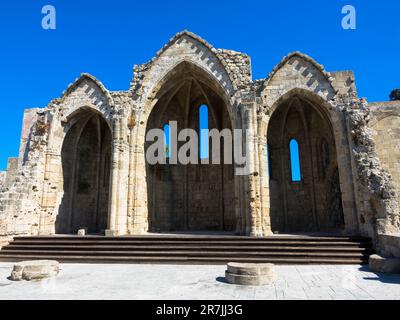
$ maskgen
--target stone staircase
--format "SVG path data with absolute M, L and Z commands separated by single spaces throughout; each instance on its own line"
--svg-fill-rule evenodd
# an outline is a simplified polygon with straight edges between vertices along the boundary
M 128 263 L 181 264 L 225 264 L 229 262 L 289 264 L 367 264 L 369 256 L 374 253 L 371 241 L 365 238 L 355 237 L 316 237 L 294 236 L 278 236 L 263 238 L 255 238 L 231 236 L 188 236 L 178 235 L 174 236 L 103 237 L 99 236 L 89 236 L 85 237 L 69 236 L 45 237 L 18 237 L 0 251 L 0 261 L 10 261 L 15 262 L 36 259 L 52 259 L 68 263 Z

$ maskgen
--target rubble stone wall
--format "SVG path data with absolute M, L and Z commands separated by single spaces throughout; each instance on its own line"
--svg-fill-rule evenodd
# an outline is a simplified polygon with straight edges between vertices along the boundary
M 13 183 L 17 175 L 18 171 L 19 162 L 19 158 L 9 158 L 8 160 L 7 173 L 5 182 L 5 186 L 11 186 Z
M 371 117 L 371 109 L 365 99 L 349 98 L 341 98 L 337 100 L 339 107 L 345 114 L 347 118 L 348 128 L 352 142 L 350 146 L 352 154 L 354 183 L 356 191 L 357 209 L 359 215 L 360 233 L 371 237 L 378 242 L 380 234 L 392 234 L 399 233 L 400 225 L 398 199 L 395 183 L 391 177 L 390 173 L 385 169 L 385 162 L 380 159 L 379 154 L 379 148 L 373 138 L 373 131 L 370 126 L 374 124 Z
M 0 190 L 5 184 L 7 172 L 5 171 L 0 171 Z

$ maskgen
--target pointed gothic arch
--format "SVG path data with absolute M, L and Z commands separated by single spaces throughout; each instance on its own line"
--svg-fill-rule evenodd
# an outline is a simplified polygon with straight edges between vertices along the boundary
M 271 222 L 273 231 L 286 232 L 341 232 L 344 227 L 344 219 L 336 143 L 328 106 L 317 96 L 303 90 L 296 89 L 288 93 L 276 102 L 268 127 L 268 144 L 270 148 L 270 167 L 271 173 L 270 180 Z M 299 153 L 299 165 L 301 169 L 301 179 L 293 179 L 293 173 L 290 144 L 294 140 L 298 143 Z M 325 152 L 331 156 L 321 159 L 321 141 L 324 141 Z M 324 170 L 323 174 L 318 170 Z
M 148 201 L 148 208 L 150 231 L 216 231 L 221 230 L 234 232 L 236 228 L 235 205 L 235 180 L 232 165 L 195 164 L 183 165 L 179 164 L 155 165 L 156 166 L 146 165 L 146 185 Z M 208 115 L 209 129 L 215 128 L 219 130 L 226 128 L 232 129 L 233 121 L 229 113 L 226 96 L 222 87 L 206 71 L 191 63 L 186 61 L 181 63 L 167 75 L 157 94 L 146 124 L 146 132 L 151 129 L 162 127 L 163 123 L 176 121 L 178 125 L 178 132 L 182 129 L 190 128 L 199 133 L 200 128 L 199 115 L 200 107 L 205 104 L 209 110 Z M 145 143 L 145 150 L 149 144 Z
M 75 234 L 80 229 L 86 229 L 89 234 L 103 234 L 107 228 L 109 216 L 109 202 L 112 148 L 112 134 L 109 126 L 101 114 L 90 108 L 81 108 L 70 117 L 61 152 L 62 172 L 62 184 L 63 194 L 56 219 L 56 234 Z

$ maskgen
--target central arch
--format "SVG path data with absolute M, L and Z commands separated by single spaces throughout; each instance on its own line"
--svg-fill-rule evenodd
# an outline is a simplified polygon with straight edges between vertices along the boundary
M 344 219 L 335 140 L 329 114 L 324 105 L 316 99 L 309 98 L 310 94 L 306 95 L 298 92 L 293 92 L 277 102 L 275 110 L 270 119 L 268 129 L 268 141 L 270 177 L 271 223 L 273 232 L 299 232 L 303 233 L 318 232 L 326 232 L 333 233 L 340 232 L 344 227 Z
M 178 164 L 152 165 L 146 164 L 146 178 L 148 198 L 149 228 L 152 232 L 175 231 L 235 231 L 236 226 L 235 207 L 235 181 L 233 164 L 193 164 L 186 165 Z M 194 129 L 200 138 L 200 109 L 206 106 L 208 110 L 208 130 L 232 129 L 232 123 L 227 104 L 216 80 L 212 79 L 205 71 L 189 62 L 183 62 L 174 68 L 166 78 L 155 99 L 156 103 L 149 116 L 147 123 L 146 132 L 155 128 L 163 130 L 170 121 L 176 121 L 178 126 L 178 132 L 183 129 Z M 208 156 L 212 157 L 212 147 L 210 142 Z M 201 162 L 202 155 L 199 151 L 199 163 Z M 221 151 L 224 147 L 224 141 L 221 141 Z M 179 148 L 184 143 L 177 143 Z M 146 151 L 149 145 L 145 143 Z

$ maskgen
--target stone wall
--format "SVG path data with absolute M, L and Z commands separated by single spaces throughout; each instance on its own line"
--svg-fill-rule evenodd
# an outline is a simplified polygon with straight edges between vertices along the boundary
M 19 158 L 10 158 L 8 159 L 7 174 L 5 182 L 5 186 L 7 187 L 11 186 L 16 178 L 18 172 Z
M 5 189 L 11 187 L 14 182 L 18 173 L 19 159 L 20 158 L 9 158 L 8 160 L 7 167 L 7 171 L 1 171 L 0 174 L 0 191 L 3 187 Z
M 5 184 L 7 172 L 5 171 L 0 171 L 0 189 L 2 189 L 2 188 Z
M 385 170 L 384 165 L 377 152 L 378 148 L 373 138 L 371 127 L 373 124 L 371 117 L 371 109 L 365 99 L 360 99 L 341 96 L 336 101 L 336 107 L 345 113 L 352 144 L 351 146 L 354 182 L 356 193 L 357 210 L 359 215 L 359 226 L 360 232 L 373 238 L 377 243 L 379 249 L 379 235 L 384 234 L 392 234 L 399 233 L 400 227 L 400 220 L 398 198 L 395 184 L 389 173 Z
M 19 157 L 21 164 L 24 164 L 26 160 L 27 162 L 29 148 L 27 146 L 31 137 L 33 125 L 37 121 L 38 117 L 38 112 L 40 112 L 40 108 L 35 108 L 31 109 L 28 109 L 24 110 L 23 121 L 21 133 L 21 136 L 19 152 Z
M 337 72 L 330 72 L 330 76 L 331 75 L 333 79 L 332 84 L 339 94 L 344 95 L 357 95 L 357 90 L 355 84 L 355 77 L 353 71 L 339 71 Z
M 377 155 L 378 155 L 383 167 L 390 175 L 395 185 L 398 195 L 398 201 L 400 201 L 400 102 L 389 102 L 387 103 L 378 103 L 370 104 L 371 112 L 371 119 L 370 126 L 372 130 L 372 137 L 375 143 Z
M 14 178 L 10 180 L 10 184 L 0 192 L 0 238 L 8 238 L 18 235 L 33 235 L 38 234 L 40 227 L 40 207 L 43 193 L 41 192 L 44 181 L 42 174 L 45 161 L 44 147 L 47 139 L 47 127 L 45 124 L 48 120 L 45 113 L 39 111 L 36 115 L 36 121 L 31 125 L 29 137 L 26 142 L 25 153 L 26 157 L 20 164 Z

